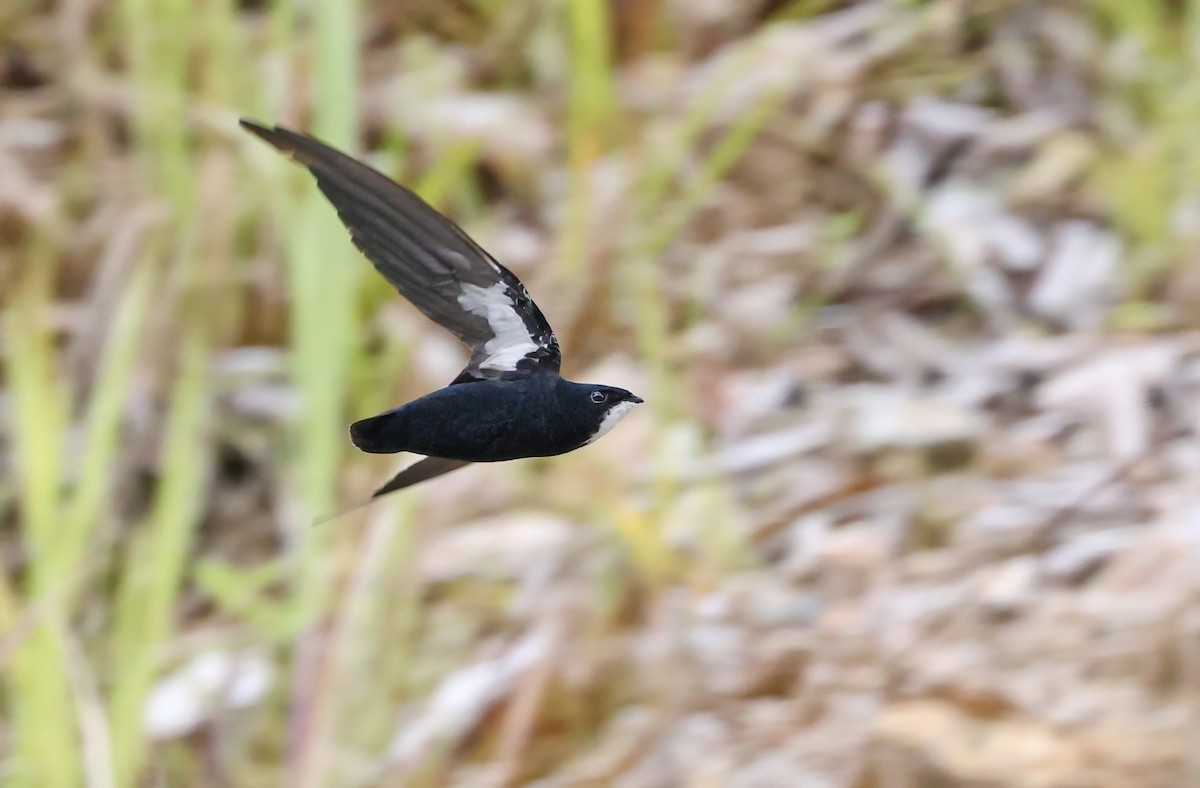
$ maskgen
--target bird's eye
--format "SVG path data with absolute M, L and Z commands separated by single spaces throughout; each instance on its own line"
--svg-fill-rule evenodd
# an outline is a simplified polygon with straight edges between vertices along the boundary
M 600 404 L 606 401 L 608 397 L 607 393 L 597 390 L 590 393 L 590 398 L 593 403 Z

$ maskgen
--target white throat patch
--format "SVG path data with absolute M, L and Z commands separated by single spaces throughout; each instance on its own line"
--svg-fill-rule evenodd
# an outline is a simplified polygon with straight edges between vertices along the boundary
M 591 444 L 600 438 L 613 428 L 620 420 L 638 404 L 627 400 L 618 403 L 610 408 L 604 416 L 599 426 L 594 434 L 586 441 L 584 445 Z

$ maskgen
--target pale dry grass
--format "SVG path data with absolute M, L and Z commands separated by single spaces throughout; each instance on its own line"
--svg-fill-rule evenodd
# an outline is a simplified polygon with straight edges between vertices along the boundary
M 1193 758 L 1197 539 L 1195 405 L 1200 379 L 1194 132 L 1194 3 L 668 2 L 233 3 L 126 0 L 117 4 L 16 2 L 0 8 L 0 446 L 0 677 L 0 770 L 12 784 L 567 785 L 1179 785 L 1200 781 Z M 523 278 L 561 334 L 569 376 L 609 381 L 643 393 L 649 405 L 586 453 L 463 471 L 316 530 L 311 516 L 369 491 L 395 464 L 348 450 L 345 423 L 443 384 L 457 372 L 462 353 L 372 275 L 309 180 L 235 128 L 239 114 L 303 127 L 368 158 L 453 214 Z

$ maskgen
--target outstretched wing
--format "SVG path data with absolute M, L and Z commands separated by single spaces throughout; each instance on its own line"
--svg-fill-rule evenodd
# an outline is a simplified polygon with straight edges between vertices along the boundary
M 435 457 L 426 457 L 396 474 L 389 482 L 379 488 L 369 497 L 314 519 L 313 525 L 319 525 L 370 505 L 381 496 L 436 477 L 469 464 L 469 462 Z
M 396 290 L 427 316 L 450 331 L 471 349 L 471 360 L 454 383 L 483 379 L 511 379 L 538 372 L 558 372 L 561 359 L 559 344 L 549 324 L 520 281 L 457 226 L 414 194 L 374 169 L 306 135 L 277 126 L 270 129 L 244 119 L 240 123 L 245 128 L 307 167 L 351 234 L 352 241 Z

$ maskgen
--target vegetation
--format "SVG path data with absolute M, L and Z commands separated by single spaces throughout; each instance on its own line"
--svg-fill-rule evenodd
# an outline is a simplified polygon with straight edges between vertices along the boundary
M 637 669 L 627 638 L 654 627 L 652 612 L 680 588 L 698 595 L 772 563 L 773 535 L 808 511 L 899 480 L 924 485 L 940 468 L 912 473 L 857 447 L 828 448 L 823 459 L 864 461 L 847 482 L 799 508 L 771 508 L 808 477 L 728 470 L 720 449 L 740 446 L 742 415 L 759 435 L 785 434 L 807 382 L 764 415 L 723 386 L 749 369 L 819 377 L 828 307 L 896 308 L 967 344 L 1066 331 L 1177 335 L 1197 326 L 1197 166 L 1197 2 L 957 3 L 952 0 L 708 3 L 465 0 L 398 3 L 134 0 L 97 4 L 15 0 L 0 10 L 0 450 L 0 770 L 7 784 L 32 786 L 445 784 L 485 778 L 512 784 L 551 774 L 591 752 L 622 707 L 674 708 Z M 349 421 L 437 386 L 459 357 L 371 272 L 310 180 L 236 127 L 240 115 L 295 126 L 369 159 L 446 210 L 521 274 L 559 332 L 570 377 L 609 363 L 648 401 L 641 422 L 574 457 L 468 470 L 315 529 L 311 519 L 371 490 L 395 463 L 354 453 L 344 435 Z M 1001 116 L 1054 116 L 1028 144 L 992 138 L 1000 159 L 981 180 L 1042 234 L 1064 216 L 1111 228 L 1121 249 L 1118 281 L 1092 324 L 981 299 L 992 274 L 957 264 L 955 241 L 925 219 L 927 190 L 904 195 L 884 165 L 902 111 L 931 96 Z M 558 566 L 531 549 L 523 569 L 431 570 L 422 548 L 438 535 L 488 517 L 570 522 L 576 541 Z M 524 669 L 465 723 L 404 743 L 430 723 L 418 713 L 463 665 L 503 663 L 505 644 L 541 637 L 588 652 L 587 668 Z M 269 678 L 243 702 L 215 702 L 179 733 L 147 711 L 186 666 L 216 653 Z M 888 374 L 848 362 L 826 377 L 831 386 Z M 1023 16 L 1041 15 L 1041 40 L 1014 38 Z M 744 290 L 751 307 L 726 316 L 724 298 Z M 206 697 L 226 697 L 240 678 L 233 668 Z M 754 231 L 783 226 L 781 253 Z M 989 475 L 988 458 L 968 451 L 969 471 Z M 496 539 L 533 534 L 504 519 Z M 772 285 L 790 294 L 780 312 L 770 307 Z M 912 538 L 925 549 L 947 541 L 927 531 Z M 1005 281 L 1020 293 L 1024 274 L 1015 265 Z M 521 614 L 539 592 L 548 608 Z M 1004 83 L 1024 67 L 1029 87 Z M 872 133 L 874 111 L 893 114 Z

